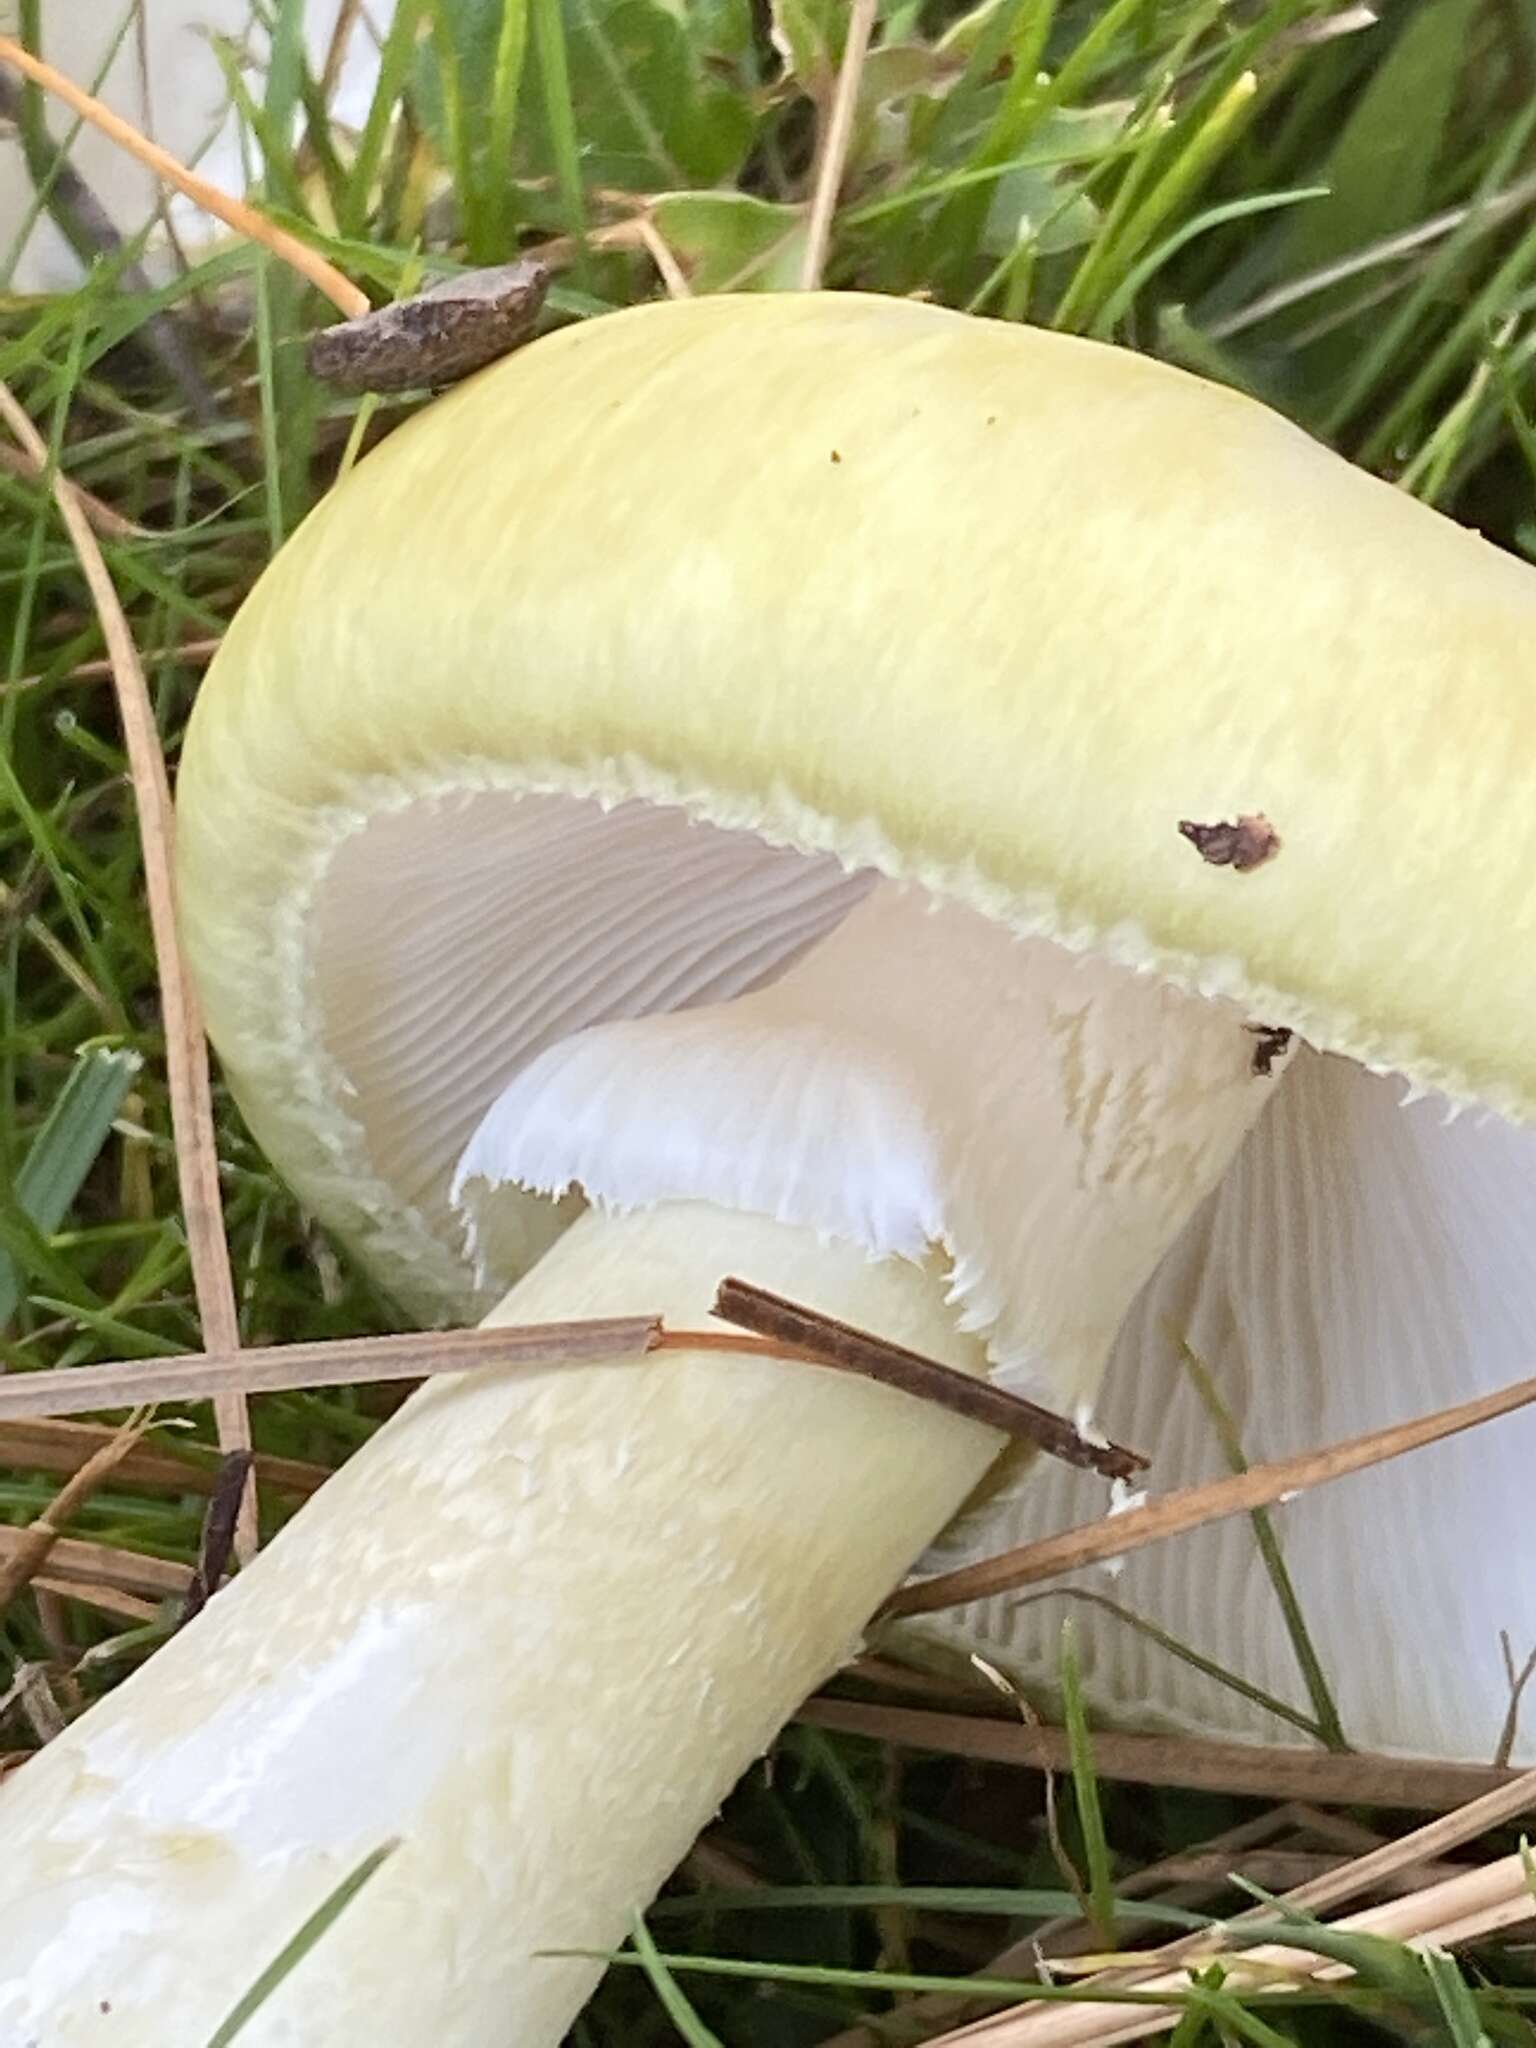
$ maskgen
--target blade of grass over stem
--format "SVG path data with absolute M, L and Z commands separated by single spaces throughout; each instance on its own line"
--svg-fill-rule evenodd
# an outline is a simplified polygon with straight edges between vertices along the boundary
M 724 2048 L 724 2044 L 700 2019 L 673 1976 L 667 1961 L 657 1950 L 646 1926 L 644 1916 L 636 1910 L 633 1919 L 631 1939 L 637 1956 L 669 2019 L 688 2048 Z
M 1273 1521 L 1265 1507 L 1253 1510 L 1250 1517 L 1255 1540 L 1281 1610 L 1296 1661 L 1311 1701 L 1319 1735 L 1325 1746 L 1337 1752 L 1350 1749 L 1331 1689 L 1314 1644 Z M 1208 1369 L 1188 1341 L 1180 1339 L 1179 1354 L 1212 1421 L 1225 1456 L 1235 1475 L 1251 1471 L 1234 1418 L 1224 1404 Z
M 308 1918 L 284 1948 L 260 1974 L 206 2043 L 204 2048 L 230 2048 L 300 1962 L 313 1949 L 399 1846 L 390 1840 L 369 1853 Z
M 1321 1740 L 1320 1730 L 1314 1718 L 1212 1659 L 1205 1657 L 1175 1636 L 1109 1597 L 1082 1586 L 1062 1585 L 1019 1598 L 1018 1608 L 1060 1600 L 1083 1604 L 1108 1615 L 1204 1675 L 1317 1740 Z

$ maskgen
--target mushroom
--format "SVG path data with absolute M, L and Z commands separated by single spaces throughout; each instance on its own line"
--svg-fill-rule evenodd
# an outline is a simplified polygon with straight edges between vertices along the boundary
M 730 1271 L 1061 1408 L 1089 1402 L 1117 1328 L 1176 1240 L 1196 1264 L 1213 1196 L 1252 1124 L 1288 1125 L 1287 1029 L 1341 1057 L 1329 1085 L 1380 1089 L 1369 1068 L 1517 1117 L 1536 1103 L 1530 996 L 1532 814 L 1508 764 L 1531 757 L 1536 577 L 1239 397 L 1127 353 L 898 301 L 812 294 L 653 305 L 561 331 L 454 391 L 396 433 L 304 524 L 234 622 L 195 713 L 180 779 L 181 912 L 212 1035 L 244 1112 L 284 1174 L 416 1315 L 524 1322 L 648 1310 L 695 1329 Z M 401 1844 L 260 2013 L 252 2040 L 555 2044 L 600 1971 L 563 1951 L 614 1946 L 734 1781 L 990 1468 L 1001 1440 L 982 1425 L 793 1361 L 705 1349 L 584 1367 L 484 1370 L 422 1389 L 202 1615 L 0 1792 L 0 2033 L 70 2048 L 109 2000 L 119 2041 L 196 2040 L 368 1852 Z M 1301 1376 L 1307 1317 L 1297 1308 L 1254 1371 Z M 1213 865 L 1180 825 L 1234 825 L 1224 844 L 1270 857 Z M 1260 1229 L 1249 1246 L 1259 1294 L 1272 1278 Z

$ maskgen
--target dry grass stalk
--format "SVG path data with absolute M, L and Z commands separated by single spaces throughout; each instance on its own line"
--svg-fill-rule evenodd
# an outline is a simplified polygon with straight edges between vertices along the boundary
M 135 1415 L 111 1436 L 111 1440 L 97 1448 L 60 1491 L 46 1510 L 22 1530 L 9 1532 L 17 1538 L 8 1555 L 0 1556 L 0 1614 L 36 1576 L 61 1538 L 63 1524 L 115 1470 L 140 1439 L 147 1424 L 143 1417 Z
M 414 1379 L 496 1365 L 559 1365 L 643 1355 L 655 1348 L 660 1326 L 657 1316 L 638 1316 L 546 1325 L 430 1332 L 242 1349 L 29 1373 L 0 1381 L 0 1419 L 92 1412 L 139 1404 L 217 1398 L 220 1390 L 238 1390 L 239 1395 Z
M 32 1580 L 34 1592 L 47 1594 L 60 1600 L 80 1602 L 133 1627 L 155 1621 L 160 1612 L 159 1603 L 86 1579 L 55 1579 L 45 1571 Z
M 1409 1870 L 1415 1870 L 1536 1805 L 1536 1774 L 1533 1770 L 1392 1842 L 1372 1844 L 1364 1853 L 1285 1894 L 1285 1905 L 1314 1914 L 1366 1891 L 1383 1889 Z M 1536 1913 L 1521 1858 L 1517 1857 L 1422 1885 L 1403 1898 L 1337 1924 L 1398 1939 L 1452 1945 Z M 1178 2017 L 1139 2012 L 1128 2032 L 1125 2013 L 1088 2005 L 1010 2014 L 941 2039 L 985 2041 L 987 2048 L 1101 2043 L 1138 2038 L 1143 2031 L 1163 2031 Z M 1166 1974 L 1169 1963 L 1206 1959 L 1223 1945 L 1220 1930 L 1190 1937 L 1164 1948 L 1144 1967 L 1103 1972 L 1090 1982 L 1102 1988 L 1143 1989 L 1176 1985 L 1184 1980 Z M 1228 1924 L 1238 1929 L 1273 1919 L 1272 1908 L 1257 1906 Z M 1309 1975 L 1345 1974 L 1317 1958 L 1302 1957 Z M 1293 1808 L 1311 1826 L 1337 1827 L 1337 1818 Z
M 1536 1916 L 1536 1904 L 1521 1855 L 1513 1854 L 1332 1923 L 1339 1931 L 1371 1935 L 1417 1947 L 1451 1947 Z M 1134 2011 L 1086 2002 L 1010 2012 L 939 2037 L 932 2047 L 963 2043 L 979 2048 L 1107 2048 L 1171 2030 L 1183 2015 L 1181 2008 L 1138 2006 Z M 1338 1981 L 1353 1974 L 1348 1965 L 1280 1944 L 1267 1944 L 1246 1950 L 1229 1964 L 1224 1989 L 1237 1990 L 1258 1985 L 1274 1989 L 1276 1971 L 1301 1980 Z M 1104 1989 L 1178 1992 L 1188 1988 L 1188 1971 L 1113 1971 L 1088 1981 Z M 1224 1949 L 1220 1931 L 1179 1946 L 1190 1956 L 1205 1960 Z M 1268 1907 L 1234 1925 L 1256 1918 L 1272 1923 L 1273 1912 Z
M 101 1589 L 153 1602 L 184 1597 L 190 1580 L 189 1566 L 80 1538 L 58 1537 L 49 1549 L 46 1572 L 38 1574 L 38 1582 L 71 1598 L 83 1588 Z M 0 1526 L 0 1569 L 27 1548 L 30 1531 Z
M 636 218 L 635 227 L 639 238 L 650 255 L 669 298 L 677 300 L 693 296 L 687 277 L 672 250 L 649 213 L 641 213 Z
M 175 923 L 172 847 L 173 813 L 165 764 L 142 666 L 106 564 L 73 485 L 55 471 L 50 486 L 81 566 L 106 644 L 137 802 L 146 895 L 158 968 L 178 1175 L 198 1309 L 206 1344 L 216 1352 L 234 1352 L 240 1345 L 238 1313 L 224 1230 L 207 1053 L 196 999 L 185 975 Z M 47 449 L 26 411 L 6 385 L 0 382 L 0 413 L 41 476 L 47 473 Z M 243 1395 L 221 1392 L 214 1397 L 220 1447 L 225 1450 L 250 1448 L 249 1422 Z M 239 1548 L 242 1560 L 254 1553 L 256 1542 L 255 1494 L 251 1486 L 242 1516 Z M 5 54 L 8 39 L 0 37 L 0 54 Z
M 114 1440 L 116 1432 L 107 1425 L 39 1419 L 0 1422 L 0 1466 L 67 1475 L 77 1472 L 98 1449 Z M 182 1494 L 208 1494 L 214 1482 L 214 1470 L 142 1444 L 129 1449 L 118 1463 L 114 1475 L 116 1484 L 160 1489 Z M 309 1497 L 331 1476 L 328 1468 L 298 1460 L 258 1454 L 255 1466 L 259 1482 L 280 1493 L 301 1498 Z
M 1522 1788 L 1509 1811 L 1536 1811 L 1536 1774 L 1516 1774 L 1490 1767 L 1211 1741 L 1194 1738 L 1094 1733 L 1094 1761 L 1100 1775 L 1110 1779 L 1244 1796 L 1415 1810 L 1456 1808 L 1467 1800 Z M 818 1696 L 805 1703 L 796 1718 L 817 1726 L 932 1751 L 1036 1769 L 1061 1771 L 1071 1768 L 1067 1740 L 1062 1730 L 1005 1719 L 876 1705 Z
M 1142 1507 L 1063 1531 L 974 1564 L 904 1587 L 888 1601 L 884 1612 L 893 1616 L 929 1612 L 1020 1589 L 1092 1563 L 1122 1555 L 1227 1516 L 1269 1506 L 1312 1487 L 1374 1466 L 1536 1403 L 1536 1377 L 1440 1411 L 1291 1458 L 1254 1466 L 1234 1476 L 1168 1493 Z
M 935 2026 L 960 2023 L 985 2001 L 967 1993 L 962 1980 L 953 1992 L 926 1993 L 912 1998 L 875 2021 L 859 2022 L 818 2043 L 816 2048 L 898 2048 L 932 2040 Z M 1037 1972 L 1039 1958 L 1069 1944 L 1061 1938 L 1084 1935 L 1083 1920 L 1074 1918 L 1045 1923 L 990 1955 L 975 1973 L 983 1977 L 1029 1977 Z M 1270 1809 L 1205 1841 L 1198 1852 L 1230 1869 L 1247 1864 L 1247 1852 L 1288 1832 L 1296 1825 L 1297 1807 L 1290 1805 Z M 1166 1899 L 1166 1903 L 1189 1903 L 1188 1894 L 1207 1896 L 1212 1887 L 1185 1887 L 1177 1897 L 1166 1873 L 1174 1858 L 1153 1863 L 1127 1876 L 1116 1887 L 1117 1897 L 1125 1900 Z
M 878 0 L 854 0 L 849 15 L 842 61 L 821 140 L 800 280 L 801 289 L 814 290 L 821 285 L 830 244 L 832 225 L 851 142 L 858 91 L 878 9 Z
M 51 94 L 161 178 L 238 233 L 268 249 L 322 291 L 349 318 L 371 310 L 367 296 L 315 250 L 183 164 L 106 105 L 89 94 L 53 66 L 35 57 L 11 36 L 0 36 L 0 62 L 5 62 Z
M 172 662 L 187 666 L 204 666 L 217 651 L 222 637 L 204 637 L 179 644 L 148 650 L 142 658 L 145 664 Z M 87 682 L 112 678 L 111 659 L 99 656 L 77 664 L 55 680 L 59 683 Z M 35 689 L 49 679 L 43 673 L 34 673 L 0 684 L 0 697 Z M 24 458 L 28 475 L 35 474 L 34 466 Z
M 73 485 L 85 514 L 97 531 L 114 539 L 154 539 L 150 530 L 134 523 L 80 484 Z M 35 482 L 38 474 L 32 461 L 19 450 L 0 447 L 0 466 L 11 473 Z

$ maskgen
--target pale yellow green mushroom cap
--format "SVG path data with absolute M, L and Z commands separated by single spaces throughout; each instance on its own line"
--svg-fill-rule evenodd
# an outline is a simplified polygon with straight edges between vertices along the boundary
M 642 796 L 788 847 L 907 879 L 1018 930 L 1090 947 L 1426 1087 L 1522 1116 L 1536 1103 L 1536 1035 L 1530 1030 L 1536 829 L 1518 764 L 1536 758 L 1536 577 L 1479 540 L 1342 462 L 1255 402 L 1122 351 L 898 301 L 815 294 L 656 305 L 558 332 L 430 407 L 332 493 L 265 577 L 231 630 L 192 721 L 180 783 L 182 920 L 214 1040 L 245 1111 L 278 1165 L 416 1311 L 462 1313 L 480 1296 L 443 1194 L 459 1149 L 501 1083 L 486 986 L 541 970 L 498 941 L 520 885 L 517 861 L 454 819 L 466 792 L 509 790 Z M 1254 812 L 1273 821 L 1282 849 L 1252 874 L 1204 864 L 1176 828 Z M 434 792 L 444 799 L 431 863 L 355 837 L 366 819 Z M 439 1077 L 414 1112 L 384 1108 L 425 1064 Z M 326 878 L 351 845 L 345 907 L 326 913 Z M 438 937 L 392 955 L 375 942 L 430 923 Z

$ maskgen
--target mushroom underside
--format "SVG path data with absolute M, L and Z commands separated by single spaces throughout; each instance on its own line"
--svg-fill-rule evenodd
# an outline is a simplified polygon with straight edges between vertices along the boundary
M 1066 1405 L 1089 1397 L 1110 1351 L 1099 1413 L 1109 1431 L 1152 1452 L 1158 1490 L 1218 1474 L 1225 1453 L 1178 1350 L 1184 1338 L 1211 1369 L 1251 1458 L 1278 1457 L 1460 1399 L 1523 1373 L 1536 1264 L 1522 1234 L 1536 1163 L 1531 1138 L 1493 1116 L 1450 1123 L 1444 1105 L 1346 1061 L 1304 1051 L 1288 1077 L 1255 1075 L 1252 1019 L 1037 940 L 1022 941 L 860 868 L 689 819 L 669 805 L 484 791 L 452 803 L 451 861 L 439 801 L 402 804 L 342 846 L 323 887 L 315 972 L 332 1054 L 353 1084 L 370 1155 L 455 1248 L 472 1247 L 498 1284 L 578 1213 L 583 1188 L 617 1209 L 692 1193 L 859 1240 L 875 1255 L 910 1252 L 911 1218 L 959 1213 L 969 1241 L 949 1244 L 960 1309 L 1022 1389 Z M 1384 1749 L 1486 1760 L 1499 1740 L 1509 1694 L 1500 1630 L 1518 1662 L 1536 1643 L 1536 1613 L 1520 1581 L 1519 1465 L 1536 1449 L 1536 1426 L 1519 1418 L 1279 1509 L 1288 1558 L 1354 1741 Z M 1156 1645 L 1137 1615 L 1305 1714 L 1293 1647 L 1249 1526 L 1239 1520 L 1066 1583 L 1031 1601 L 997 1600 L 923 1625 L 1048 1685 L 1060 1618 L 1079 1608 L 1091 1695 L 1119 1720 L 1282 1742 L 1302 1739 L 1295 1724 Z M 1216 1081 L 1277 1102 L 1170 1250 L 1190 1194 L 1120 1208 L 1103 1175 L 1159 1071 L 1165 1098 Z M 949 1564 L 1103 1512 L 1103 1483 L 1051 1467 L 956 1524 L 934 1562 Z M 932 1020 L 918 1063 L 962 1136 L 935 1187 L 910 1079 L 871 1089 L 874 1056 L 912 1015 Z M 791 1087 L 784 1045 L 808 1020 L 818 1027 L 819 1085 Z M 1087 1320 L 1042 1312 L 1042 1296 L 1095 1306 Z M 879 1203 L 880 1184 L 903 1187 L 906 1224 Z M 844 1036 L 829 1074 L 824 1029 L 834 1016 Z M 561 1191 L 563 1202 L 534 1202 L 519 1186 Z M 978 1152 L 1003 1168 L 977 1178 Z M 462 1158 L 461 1207 L 448 1192 Z

